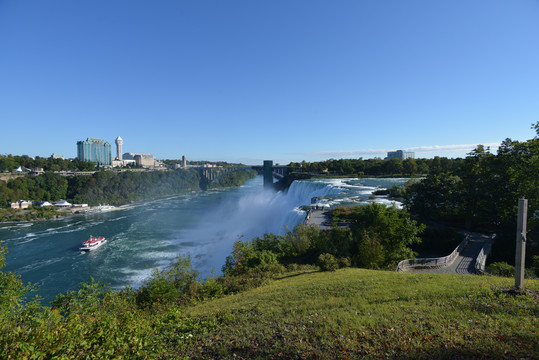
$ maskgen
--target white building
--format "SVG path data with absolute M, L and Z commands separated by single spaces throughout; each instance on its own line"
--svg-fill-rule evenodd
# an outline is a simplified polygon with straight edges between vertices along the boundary
M 414 159 L 413 158 L 415 157 L 415 153 L 413 152 L 409 152 L 402 150 L 396 150 L 398 151 L 388 152 L 387 155 L 387 160 L 395 158 L 403 160 L 410 158 Z

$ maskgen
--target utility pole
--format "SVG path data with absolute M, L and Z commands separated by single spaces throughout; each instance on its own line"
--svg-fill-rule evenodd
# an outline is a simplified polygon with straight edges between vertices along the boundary
M 527 215 L 528 199 L 519 199 L 518 206 L 517 230 L 516 239 L 516 247 L 515 270 L 515 288 L 519 289 L 523 289 L 525 266 L 525 258 L 526 236 L 527 219 Z

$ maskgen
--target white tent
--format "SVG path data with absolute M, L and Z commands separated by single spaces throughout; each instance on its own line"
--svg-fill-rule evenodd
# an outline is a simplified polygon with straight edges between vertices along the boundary
M 60 201 L 54 204 L 55 206 L 60 207 L 71 207 L 71 204 L 68 202 L 64 200 L 60 200 Z

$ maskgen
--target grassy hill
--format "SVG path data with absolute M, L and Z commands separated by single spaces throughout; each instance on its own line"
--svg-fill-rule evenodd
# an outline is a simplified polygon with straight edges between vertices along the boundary
M 146 308 L 137 307 L 129 288 L 121 292 L 108 292 L 103 296 L 95 296 L 96 283 L 84 284 L 62 309 L 47 308 L 33 315 L 31 306 L 16 318 L 13 312 L 5 313 L 0 334 L 0 357 L 45 359 L 49 358 L 226 359 L 341 359 L 374 358 L 446 359 L 465 358 L 539 358 L 538 306 L 539 280 L 526 280 L 526 291 L 518 293 L 510 290 L 513 283 L 511 278 L 401 273 L 348 268 L 330 272 L 307 271 L 286 273 L 258 288 L 210 300 L 184 305 L 176 300 L 160 302 Z M 211 293 L 216 280 L 210 278 L 199 291 Z
M 261 288 L 187 308 L 186 316 L 199 322 L 206 322 L 213 325 L 206 331 L 192 334 L 185 347 L 186 355 L 198 358 L 238 357 L 243 358 L 296 358 L 349 359 L 364 356 L 375 357 L 423 358 L 516 357 L 539 358 L 539 342 L 537 325 L 539 280 L 527 281 L 528 292 L 519 294 L 506 290 L 512 286 L 512 279 L 493 277 L 398 273 L 357 269 L 344 269 L 334 272 L 317 272 L 292 274 Z

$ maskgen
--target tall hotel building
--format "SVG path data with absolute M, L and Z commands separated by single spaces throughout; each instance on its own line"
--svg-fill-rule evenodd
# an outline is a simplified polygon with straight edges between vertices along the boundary
M 77 156 L 80 161 L 89 161 L 94 162 L 98 165 L 112 165 L 111 144 L 101 139 L 86 138 L 87 140 L 77 142 Z

